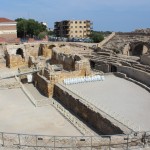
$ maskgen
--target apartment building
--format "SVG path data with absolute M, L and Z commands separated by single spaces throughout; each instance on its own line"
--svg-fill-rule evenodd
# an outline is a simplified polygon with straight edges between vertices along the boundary
M 17 38 L 17 33 L 16 24 L 18 24 L 14 21 L 6 18 L 0 18 L 0 38 L 6 40 L 4 41 L 12 40 Z
M 61 37 L 76 38 L 85 38 L 89 36 L 91 32 L 93 24 L 92 23 L 90 20 L 66 20 L 59 22 L 55 22 L 54 27 L 54 31 L 57 37 Z

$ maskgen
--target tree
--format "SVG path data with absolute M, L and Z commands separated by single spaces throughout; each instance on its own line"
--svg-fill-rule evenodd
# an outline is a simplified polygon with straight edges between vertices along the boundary
M 48 31 L 48 35 L 51 36 L 55 35 L 54 31 Z
M 90 36 L 91 40 L 92 39 L 94 43 L 98 43 L 102 41 L 103 39 L 104 41 L 104 36 L 99 32 L 93 31 Z
M 46 32 L 42 32 L 38 34 L 38 39 L 40 39 L 40 40 L 45 38 L 47 34 Z
M 17 33 L 18 37 L 23 38 L 23 37 L 26 38 L 27 36 L 32 38 L 36 36 L 36 37 L 40 34 L 38 33 L 45 32 L 47 33 L 47 29 L 45 25 L 42 24 L 37 21 L 36 21 L 33 19 L 27 19 L 29 20 L 21 18 L 17 18 L 15 21 L 17 22 Z

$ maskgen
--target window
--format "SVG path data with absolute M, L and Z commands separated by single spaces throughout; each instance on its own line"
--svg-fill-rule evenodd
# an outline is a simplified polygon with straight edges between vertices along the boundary
M 73 28 L 73 26 L 70 27 Z
M 83 27 L 86 28 L 86 26 Z
M 77 28 L 77 26 L 74 27 Z
M 82 33 L 82 31 L 79 32 Z
M 78 22 L 81 24 L 82 22 L 83 21 Z
M 77 33 L 77 31 L 74 32 Z
M 79 27 L 82 28 L 82 26 Z
M 75 21 L 75 24 L 77 24 L 77 21 Z

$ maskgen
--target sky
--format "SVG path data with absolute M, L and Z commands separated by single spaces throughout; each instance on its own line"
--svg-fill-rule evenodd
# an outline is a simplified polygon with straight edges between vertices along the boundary
M 128 32 L 133 31 L 140 28 L 150 28 L 150 0 L 0 0 L 0 17 L 10 18 L 8 19 L 24 18 L 28 19 L 31 18 L 36 20 L 40 22 L 46 22 L 49 28 L 54 28 L 54 21 L 69 20 L 91 20 L 93 23 L 93 29 L 97 31 L 113 31 Z

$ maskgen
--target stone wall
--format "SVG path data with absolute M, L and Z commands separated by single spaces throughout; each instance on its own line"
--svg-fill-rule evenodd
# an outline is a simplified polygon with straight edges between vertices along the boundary
M 52 44 L 53 45 L 45 44 L 40 44 L 39 51 L 39 55 L 41 55 L 47 58 L 47 56 L 50 60 L 52 56 L 52 48 L 56 46 Z
M 127 75 L 127 77 L 132 78 L 148 86 L 150 86 L 150 73 L 144 72 L 144 71 L 133 68 L 126 66 L 117 66 L 117 71 L 123 73 Z
M 105 63 L 100 63 L 102 64 L 96 63 L 95 68 L 94 69 L 102 71 L 105 73 L 108 73 L 110 70 L 110 65 Z
M 89 75 L 90 73 L 90 65 L 89 61 L 82 56 L 78 55 L 79 54 L 74 54 L 67 46 L 66 48 L 66 52 L 64 47 L 64 49 L 62 49 L 62 53 L 60 48 L 57 47 L 53 49 L 52 53 L 52 57 L 50 63 L 53 64 L 59 64 L 63 65 L 63 69 L 69 71 L 73 71 L 82 70 L 87 73 L 84 75 Z
M 28 56 L 32 56 L 36 58 L 37 56 L 38 58 L 39 52 L 39 44 L 26 44 L 25 47 L 25 51 L 27 59 L 30 57 Z
M 142 55 L 140 59 L 140 62 L 145 65 L 150 65 L 150 54 L 144 54 L 146 55 Z
M 6 66 L 10 68 L 17 67 L 17 68 L 22 66 L 27 65 L 27 63 L 24 58 L 21 57 L 21 55 L 7 55 L 6 58 Z
M 45 95 L 45 96 L 50 97 L 53 95 L 54 84 L 60 82 L 61 82 L 66 78 L 71 78 L 81 76 L 90 75 L 91 73 L 92 72 L 88 72 L 85 68 L 85 71 L 84 69 L 70 72 L 62 71 L 50 71 L 50 70 L 46 68 L 42 70 L 39 73 L 34 75 L 34 81 L 35 85 L 39 90 L 40 91 Z
M 54 98 L 58 100 L 61 104 L 65 106 L 65 108 L 69 110 L 76 116 L 82 120 L 95 130 L 100 134 L 110 134 L 108 135 L 115 134 L 122 134 L 123 132 L 120 128 L 116 126 L 107 119 L 97 112 L 93 110 L 92 110 L 80 101 L 80 98 L 76 97 L 74 97 L 66 91 L 65 91 L 62 89 L 57 85 L 55 85 L 54 90 Z
M 53 85 L 49 83 L 51 82 L 48 80 L 43 76 L 42 76 L 38 73 L 33 75 L 33 80 L 35 87 L 37 87 L 38 90 L 44 95 L 48 97 L 52 96 L 53 94 Z
M 74 55 L 71 55 L 60 53 L 53 52 L 51 62 L 53 64 L 62 64 L 64 69 L 68 71 L 74 71 L 75 69 L 75 60 L 73 56 Z

